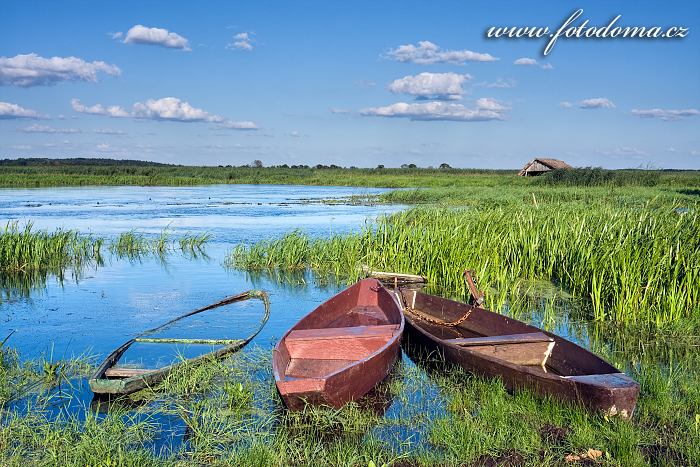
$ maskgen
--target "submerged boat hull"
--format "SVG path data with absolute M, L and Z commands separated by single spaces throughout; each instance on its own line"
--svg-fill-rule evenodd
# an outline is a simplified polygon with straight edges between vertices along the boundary
M 284 404 L 291 410 L 302 410 L 306 404 L 339 407 L 351 401 L 360 399 L 389 374 L 398 357 L 404 325 L 403 315 L 394 296 L 373 279 L 365 279 L 335 296 L 302 319 L 281 338 L 273 352 L 273 368 L 277 387 Z
M 469 372 L 487 377 L 499 377 L 509 390 L 528 389 L 540 394 L 575 403 L 580 403 L 592 410 L 628 418 L 633 414 L 639 392 L 639 384 L 631 378 L 591 352 L 559 336 L 485 309 L 413 291 L 401 291 L 406 312 L 406 333 L 410 344 L 430 352 L 439 351 L 447 361 L 457 364 Z M 536 335 L 546 337 L 547 345 L 543 345 L 542 365 L 515 363 L 527 356 L 536 344 L 526 342 L 526 335 Z M 452 330 L 441 330 L 440 326 L 424 319 L 425 315 L 411 312 L 410 304 L 417 302 L 423 311 L 432 310 L 429 318 L 438 316 L 447 322 L 452 323 L 467 315 L 466 319 Z M 511 344 L 517 351 L 496 352 L 502 343 L 487 348 L 479 341 L 478 334 L 502 341 L 512 335 Z M 456 336 L 463 330 L 472 332 L 474 336 L 461 339 Z M 458 345 L 471 342 L 481 345 L 468 346 Z
M 144 332 L 139 337 L 129 340 L 113 351 L 101 364 L 90 378 L 89 383 L 92 392 L 99 396 L 126 395 L 154 386 L 161 382 L 176 368 L 184 364 L 196 364 L 208 359 L 217 359 L 222 358 L 242 348 L 256 336 L 265 324 L 269 316 L 269 300 L 267 294 L 261 291 L 248 291 L 225 299 L 216 303 L 185 314 L 158 327 Z M 264 315 L 257 329 L 250 335 L 244 339 L 221 340 L 191 339 L 152 339 L 147 336 L 168 326 L 181 319 L 216 308 L 252 298 L 257 298 L 263 301 L 265 310 Z M 224 347 L 191 359 L 181 361 L 161 368 L 149 370 L 125 368 L 116 368 L 118 361 L 134 342 L 194 343 L 199 344 L 205 343 L 223 344 Z

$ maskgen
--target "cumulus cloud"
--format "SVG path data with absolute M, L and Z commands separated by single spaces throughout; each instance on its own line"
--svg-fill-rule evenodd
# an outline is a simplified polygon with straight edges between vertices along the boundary
M 20 130 L 26 133 L 37 133 L 60 134 L 72 134 L 81 133 L 81 130 L 76 128 L 57 128 L 44 125 L 33 124 Z
M 129 117 L 132 115 L 120 106 L 110 106 L 106 107 L 100 104 L 96 104 L 92 106 L 85 106 L 77 99 L 71 99 L 71 105 L 74 111 L 81 113 L 96 115 L 100 115 L 112 117 Z
M 469 61 L 488 62 L 499 60 L 497 58 L 485 53 L 480 53 L 467 50 L 448 50 L 442 49 L 437 45 L 429 41 L 420 41 L 417 45 L 409 44 L 401 45 L 387 52 L 386 57 L 403 63 L 430 64 L 442 63 L 461 64 Z
M 389 86 L 390 91 L 397 94 L 401 93 L 412 95 L 419 99 L 438 99 L 442 100 L 449 99 L 451 100 L 460 99 L 464 93 L 462 86 L 463 83 L 472 79 L 469 74 L 445 73 L 431 73 L 425 72 L 417 75 L 403 77 L 392 82 Z
M 201 109 L 196 108 L 186 102 L 174 97 L 168 97 L 159 99 L 150 99 L 143 103 L 138 102 L 133 105 L 133 116 L 137 118 L 160 120 L 167 120 L 187 122 L 223 122 L 224 118 L 220 116 L 209 113 Z
M 528 66 L 533 66 L 537 65 L 537 61 L 536 60 L 532 58 L 531 58 L 524 57 L 516 59 L 513 63 L 515 64 L 513 65 Z
M 334 108 L 330 108 L 330 112 L 334 114 L 348 114 L 352 112 L 348 109 L 332 107 Z
M 0 85 L 11 85 L 25 87 L 44 85 L 52 85 L 62 81 L 79 81 L 96 82 L 98 73 L 102 72 L 117 77 L 121 72 L 117 66 L 100 61 L 87 62 L 77 57 L 59 57 L 45 58 L 34 53 L 10 57 L 0 57 Z
M 579 102 L 579 108 L 584 109 L 612 108 L 616 108 L 613 102 L 607 98 L 597 97 L 599 98 L 591 98 L 583 100 Z
M 386 106 L 369 108 L 360 111 L 360 115 L 382 117 L 405 118 L 416 121 L 433 121 L 440 120 L 469 122 L 474 121 L 504 120 L 506 108 L 494 99 L 486 98 L 481 98 L 476 101 L 474 108 L 468 108 L 462 104 L 435 101 L 419 103 L 407 103 L 401 102 Z
M 559 104 L 561 108 L 563 108 L 568 109 L 573 107 L 573 105 L 571 102 L 567 101 L 563 101 Z
M 4 102 L 0 102 L 0 119 L 20 119 L 24 118 L 31 119 L 38 119 L 43 117 L 39 113 L 35 111 L 30 109 L 26 109 L 16 104 Z
M 151 28 L 138 24 L 129 29 L 123 42 L 126 44 L 133 44 L 154 45 L 169 48 L 180 49 L 186 51 L 191 51 L 190 45 L 188 40 L 178 34 L 162 28 Z
M 643 118 L 657 118 L 666 121 L 671 121 L 700 115 L 700 110 L 692 108 L 686 109 L 666 109 L 655 108 L 651 109 L 646 109 L 642 110 L 638 109 L 634 109 L 631 111 L 632 115 Z
M 252 44 L 253 40 L 252 38 L 253 32 L 242 32 L 233 36 L 233 42 L 226 45 L 226 49 L 231 49 L 246 50 L 250 51 L 254 48 Z
M 531 58 L 527 57 L 523 57 L 516 59 L 513 63 L 514 65 L 523 66 L 540 66 L 540 68 L 546 70 L 550 70 L 554 68 L 550 63 L 539 64 L 536 59 Z
M 91 106 L 85 106 L 77 99 L 71 99 L 71 106 L 76 112 L 120 118 L 127 118 L 183 122 L 204 122 L 217 123 L 217 128 L 225 129 L 254 130 L 258 128 L 254 122 L 248 121 L 234 121 L 228 120 L 223 117 L 192 106 L 187 102 L 175 97 L 168 97 L 159 99 L 150 99 L 145 102 L 135 102 L 130 112 L 119 106 L 105 106 L 98 104 Z

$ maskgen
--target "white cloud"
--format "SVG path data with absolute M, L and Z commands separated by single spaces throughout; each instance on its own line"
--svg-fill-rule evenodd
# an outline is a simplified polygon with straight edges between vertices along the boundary
M 61 81 L 79 81 L 96 82 L 98 73 L 102 72 L 114 76 L 120 75 L 121 71 L 117 66 L 100 61 L 88 62 L 76 57 L 60 57 L 44 58 L 34 53 L 23 55 L 18 55 L 14 57 L 0 57 L 0 85 L 11 85 L 23 87 L 42 85 L 51 85 Z
M 335 108 L 330 108 L 330 112 L 334 114 L 347 114 L 351 113 L 351 111 L 347 109 L 340 108 L 336 108 L 334 107 Z
M 559 104 L 561 108 L 563 108 L 568 109 L 573 107 L 573 105 L 571 102 L 567 101 L 563 101 Z
M 26 109 L 16 104 L 4 102 L 0 102 L 0 119 L 21 119 L 19 118 L 38 119 L 43 117 L 39 113 L 35 111 L 30 109 Z
M 85 106 L 77 99 L 71 99 L 72 107 L 76 112 L 113 117 L 185 122 L 204 122 L 217 123 L 216 129 L 257 130 L 257 125 L 252 121 L 234 121 L 228 120 L 223 117 L 192 106 L 187 102 L 175 97 L 167 97 L 159 99 L 150 99 L 143 103 L 137 102 L 133 104 L 131 112 L 119 106 L 105 106 L 98 104 L 91 106 Z
M 544 70 L 551 70 L 555 67 L 550 63 L 539 64 L 536 59 L 525 57 L 516 59 L 513 63 L 514 65 L 525 66 L 538 66 Z
M 105 143 L 101 143 L 96 146 L 97 149 L 102 151 L 106 151 L 110 150 L 110 146 L 109 145 Z
M 516 87 L 517 83 L 514 79 L 509 78 L 509 79 L 498 78 L 496 81 L 490 82 L 482 82 L 474 85 L 476 86 L 480 86 L 488 88 L 499 88 L 503 89 Z
M 492 98 L 481 98 L 476 101 L 475 108 L 468 108 L 461 104 L 442 102 L 405 103 L 401 102 L 387 106 L 362 109 L 359 114 L 366 116 L 405 118 L 416 120 L 433 121 L 437 120 L 460 121 L 473 121 L 504 120 L 506 108 Z
M 646 110 L 634 109 L 631 111 L 632 115 L 643 118 L 657 118 L 666 121 L 671 121 L 700 115 L 700 110 L 692 108 L 686 109 L 666 109 L 654 108 L 652 109 L 644 109 Z
M 215 127 L 217 129 L 245 130 L 258 130 L 258 126 L 254 122 L 250 121 L 232 121 L 228 120 L 220 124 Z
M 134 44 L 155 45 L 170 48 L 180 49 L 186 51 L 191 51 L 190 45 L 188 40 L 176 33 L 160 28 L 150 28 L 139 24 L 132 27 L 127 33 L 123 42 L 127 44 Z
M 97 134 L 110 135 L 123 135 L 127 134 L 123 131 L 109 128 L 104 128 L 102 129 L 95 129 L 94 128 L 93 133 Z
M 226 45 L 226 49 L 253 50 L 254 46 L 252 44 L 253 40 L 252 35 L 254 34 L 251 32 L 242 32 L 233 36 L 233 42 Z
M 446 50 L 442 49 L 437 45 L 429 41 L 420 41 L 417 46 L 412 44 L 401 45 L 387 53 L 385 57 L 401 62 L 407 62 L 419 64 L 433 64 L 440 63 L 463 64 L 468 61 L 489 62 L 498 60 L 497 58 L 485 53 L 480 53 L 467 50 Z
M 201 109 L 196 108 L 186 102 L 174 97 L 168 97 L 159 99 L 150 99 L 143 103 L 138 102 L 133 105 L 133 117 L 138 118 L 161 120 L 167 120 L 187 122 L 223 122 L 224 118 L 220 116 L 209 113 Z
M 77 99 L 71 99 L 71 105 L 74 111 L 81 113 L 114 117 L 129 117 L 132 115 L 120 106 L 111 106 L 105 107 L 100 104 L 97 104 L 89 107 L 84 105 Z
M 612 108 L 616 108 L 613 102 L 607 98 L 597 97 L 599 98 L 591 98 L 583 100 L 579 102 L 579 108 L 584 109 Z
M 112 39 L 117 40 L 123 37 L 123 32 L 109 32 L 108 34 Z
M 81 133 L 81 130 L 76 128 L 57 128 L 44 125 L 33 124 L 29 126 L 22 129 L 23 132 L 28 133 L 38 133 L 61 134 L 72 134 Z
M 536 60 L 532 58 L 523 57 L 516 59 L 513 63 L 514 65 L 527 66 L 533 66 L 537 65 L 537 61 Z
M 462 86 L 463 83 L 472 79 L 469 74 L 445 73 L 431 73 L 426 72 L 411 76 L 406 76 L 400 79 L 393 81 L 389 86 L 389 90 L 394 93 L 401 93 L 410 95 L 425 99 L 460 99 L 464 93 Z

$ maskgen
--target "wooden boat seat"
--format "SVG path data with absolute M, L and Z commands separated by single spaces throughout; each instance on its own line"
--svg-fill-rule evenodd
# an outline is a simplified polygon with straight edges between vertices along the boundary
M 398 330 L 399 325 L 381 325 L 379 326 L 361 326 L 297 330 L 291 331 L 285 340 L 287 349 L 291 359 L 338 360 L 356 361 L 366 357 L 388 342 Z
M 493 356 L 514 364 L 527 365 L 536 365 L 544 367 L 553 349 L 555 342 L 553 338 L 541 332 L 481 337 L 448 339 L 444 341 L 464 347 L 468 347 L 472 351 Z
M 145 374 L 154 371 L 149 369 L 137 368 L 115 367 L 111 367 L 105 370 L 105 376 L 109 378 L 128 378 Z
M 348 313 L 342 315 L 329 325 L 333 327 L 340 327 L 361 325 L 361 326 L 384 325 L 390 322 L 386 315 L 380 307 L 375 305 L 357 305 L 351 309 Z

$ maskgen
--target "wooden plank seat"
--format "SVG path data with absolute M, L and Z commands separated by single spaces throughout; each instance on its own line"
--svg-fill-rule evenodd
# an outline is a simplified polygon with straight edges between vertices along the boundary
M 155 370 L 140 368 L 116 367 L 109 367 L 105 372 L 105 376 L 109 378 L 128 378 L 145 374 L 146 374 Z
M 352 361 L 363 359 L 388 342 L 398 330 L 399 325 L 383 325 L 379 326 L 359 326 L 332 328 L 295 330 L 289 333 L 286 339 L 286 346 L 291 359 L 302 359 Z
M 444 341 L 464 347 L 468 347 L 470 351 L 493 356 L 514 364 L 527 365 L 536 365 L 544 367 L 554 347 L 555 342 L 553 338 L 541 332 L 481 337 L 448 339 Z

